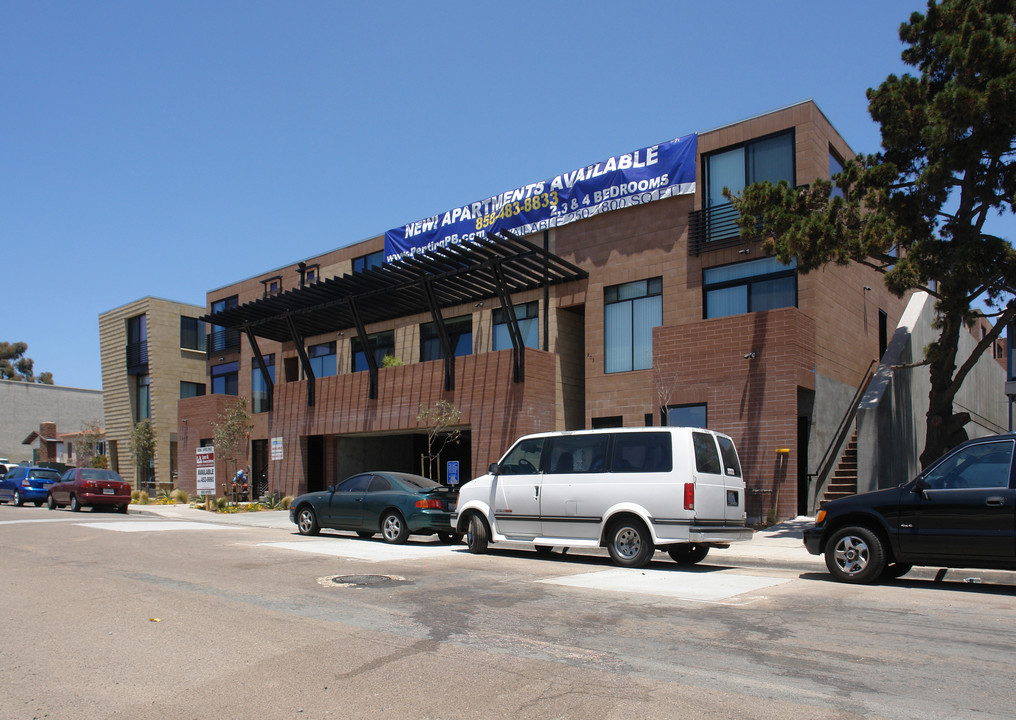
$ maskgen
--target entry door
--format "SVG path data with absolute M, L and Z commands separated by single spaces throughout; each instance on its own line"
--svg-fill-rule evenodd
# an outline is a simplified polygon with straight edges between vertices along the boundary
M 900 534 L 901 549 L 910 554 L 925 556 L 977 556 L 990 558 L 1009 559 L 1016 557 L 1016 492 L 1013 488 L 1012 475 L 1013 441 L 1006 439 L 968 445 L 948 456 L 923 476 L 924 492 L 902 493 L 900 525 L 907 530 Z
M 541 535 L 540 511 L 541 507 L 542 461 L 544 438 L 530 438 L 517 443 L 499 464 L 499 473 L 494 481 L 496 489 L 493 512 L 496 530 L 503 535 L 521 538 L 532 538 Z

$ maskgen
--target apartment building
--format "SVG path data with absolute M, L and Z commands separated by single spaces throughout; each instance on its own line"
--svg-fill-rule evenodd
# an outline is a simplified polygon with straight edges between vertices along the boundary
M 177 421 L 177 401 L 182 398 L 205 395 L 207 366 L 205 349 L 207 340 L 205 325 L 199 318 L 207 311 L 202 307 L 151 297 L 146 297 L 100 314 L 99 324 L 106 448 L 110 467 L 138 488 L 152 491 L 176 486 L 178 454 Z M 150 420 L 155 447 L 154 458 L 147 469 L 138 467 L 131 445 L 131 432 L 136 423 L 146 419 Z
M 211 421 L 239 395 L 247 399 L 255 425 L 244 461 L 266 489 L 292 495 L 325 487 L 355 472 L 373 468 L 420 472 L 428 428 L 419 413 L 445 399 L 460 411 L 461 441 L 442 450 L 438 477 L 469 480 L 498 458 L 520 434 L 539 431 L 668 424 L 708 426 L 735 438 L 749 487 L 749 518 L 794 516 L 816 502 L 816 467 L 831 445 L 902 315 L 904 301 L 889 294 L 874 269 L 831 266 L 806 274 L 762 254 L 759 245 L 740 240 L 724 190 L 766 179 L 800 185 L 831 176 L 853 152 L 814 103 L 808 101 L 728 126 L 683 136 L 450 210 L 372 238 L 208 292 L 205 318 L 210 324 L 206 395 L 181 399 L 177 421 L 181 487 L 194 491 L 196 448 L 211 443 Z M 107 433 L 115 429 L 107 400 Z

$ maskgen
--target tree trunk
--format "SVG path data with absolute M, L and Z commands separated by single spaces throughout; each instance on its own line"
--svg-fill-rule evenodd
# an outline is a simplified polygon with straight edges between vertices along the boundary
M 963 328 L 962 319 L 956 315 L 944 313 L 941 317 L 942 331 L 938 340 L 929 347 L 931 389 L 929 393 L 929 408 L 927 414 L 925 449 L 920 456 L 922 469 L 926 468 L 949 450 L 968 439 L 964 426 L 971 420 L 968 412 L 954 413 L 953 406 L 956 391 L 953 382 L 956 367 L 955 363 L 960 335 Z

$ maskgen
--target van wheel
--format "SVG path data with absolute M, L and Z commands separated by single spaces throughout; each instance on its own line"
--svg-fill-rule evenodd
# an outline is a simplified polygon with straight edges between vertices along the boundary
M 467 547 L 470 553 L 475 554 L 482 554 L 486 552 L 489 540 L 489 534 L 485 523 L 482 518 L 475 514 L 470 519 L 466 536 Z
M 619 566 L 635 568 L 647 565 L 655 552 L 655 547 L 652 542 L 646 527 L 639 519 L 623 519 L 612 524 L 608 533 L 607 547 L 613 561 Z
M 676 563 L 684 565 L 692 565 L 702 561 L 707 556 L 710 546 L 690 543 L 684 544 L 673 545 L 668 548 L 668 553 Z
M 850 526 L 838 530 L 831 536 L 824 549 L 825 561 L 829 571 L 838 581 L 852 583 L 871 583 L 877 581 L 886 568 L 885 552 L 878 536 L 866 527 L 858 526 Z

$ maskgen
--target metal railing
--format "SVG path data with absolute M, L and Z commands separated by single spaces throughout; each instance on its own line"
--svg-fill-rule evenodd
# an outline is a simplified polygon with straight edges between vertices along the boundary
M 146 372 L 148 361 L 148 350 L 147 341 L 136 343 L 129 343 L 126 347 L 126 365 L 128 369 L 128 373 L 142 373 Z
M 697 256 L 703 252 L 730 247 L 741 243 L 740 229 L 736 223 L 739 213 L 731 203 L 725 203 L 711 207 L 689 212 L 689 252 Z
M 207 337 L 206 346 L 208 352 L 217 352 L 239 350 L 241 344 L 240 339 L 240 331 L 233 329 L 223 329 L 210 332 Z

